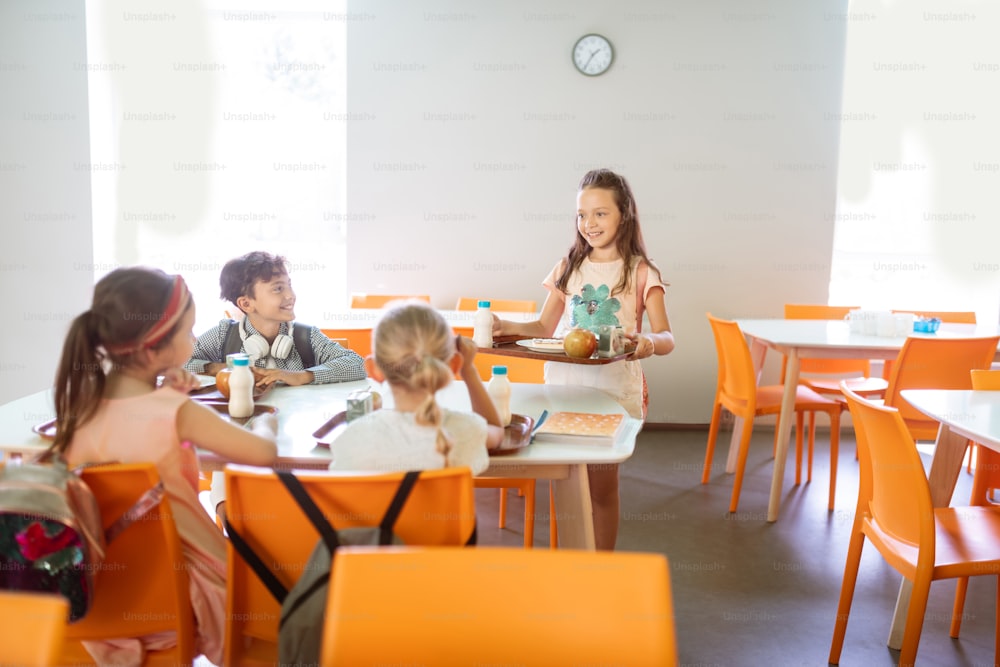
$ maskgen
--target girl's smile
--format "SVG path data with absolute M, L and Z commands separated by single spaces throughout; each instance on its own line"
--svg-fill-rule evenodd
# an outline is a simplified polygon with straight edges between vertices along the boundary
M 591 254 L 592 259 L 616 259 L 618 254 L 615 244 L 621 220 L 621 214 L 617 205 L 613 191 L 602 188 L 586 188 L 577 193 L 577 229 L 593 250 Z

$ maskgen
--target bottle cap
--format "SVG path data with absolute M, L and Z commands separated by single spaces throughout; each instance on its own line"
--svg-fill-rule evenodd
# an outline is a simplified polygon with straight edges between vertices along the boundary
M 478 307 L 481 308 L 490 308 L 491 304 L 492 303 L 488 300 L 479 300 L 478 303 Z
M 249 367 L 249 357 L 237 357 L 233 359 L 234 368 L 236 366 L 244 366 Z
M 507 367 L 500 365 L 496 365 L 492 367 L 492 371 L 493 375 L 507 375 Z

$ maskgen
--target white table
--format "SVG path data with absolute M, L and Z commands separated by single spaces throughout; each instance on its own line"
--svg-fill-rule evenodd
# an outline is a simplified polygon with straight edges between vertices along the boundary
M 543 410 L 626 414 L 626 425 L 613 446 L 559 444 L 537 442 L 515 453 L 491 458 L 490 467 L 480 476 L 548 479 L 554 482 L 556 511 L 559 518 L 560 544 L 568 548 L 595 549 L 587 464 L 621 463 L 632 455 L 642 421 L 629 417 L 617 402 L 599 390 L 583 387 L 513 383 L 512 412 L 537 418 Z M 337 413 L 345 409 L 347 394 L 357 389 L 377 385 L 367 381 L 311 386 L 273 388 L 259 403 L 276 406 L 279 426 L 277 466 L 303 468 L 327 468 L 331 455 L 328 449 L 318 447 L 312 433 Z M 54 417 L 50 390 L 45 390 L 0 406 L 0 452 L 34 454 L 47 447 L 49 442 L 32 432 L 31 427 Z M 455 381 L 439 393 L 440 404 L 453 409 L 470 410 L 470 405 L 464 383 Z M 203 459 L 206 468 L 218 467 L 219 462 L 210 456 Z M 386 400 L 386 407 L 391 407 L 391 393 L 380 389 Z
M 793 424 L 796 387 L 799 381 L 800 358 L 842 358 L 895 359 L 906 337 L 883 337 L 852 333 L 847 321 L 764 319 L 746 319 L 737 321 L 741 329 L 751 342 L 751 355 L 759 377 L 767 349 L 773 349 L 785 355 L 787 360 L 781 410 L 777 423 L 778 435 L 767 519 L 771 522 L 776 521 L 779 513 L 785 465 L 787 457 L 791 424 Z M 911 334 L 915 336 L 963 338 L 996 335 L 999 329 L 996 325 L 943 324 L 937 334 Z M 741 425 L 738 421 L 734 429 L 726 468 L 727 472 L 734 472 Z
M 915 408 L 938 421 L 940 425 L 928 478 L 932 503 L 936 507 L 949 507 L 970 439 L 993 450 L 1000 451 L 1000 391 L 914 389 L 901 391 L 901 396 Z M 888 642 L 889 647 L 898 649 L 901 645 L 912 585 L 909 580 L 903 579 L 898 597 Z

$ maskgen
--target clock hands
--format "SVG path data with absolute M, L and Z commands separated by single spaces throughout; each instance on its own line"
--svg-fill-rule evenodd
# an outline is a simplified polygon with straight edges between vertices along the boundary
M 600 52 L 600 48 L 593 50 L 592 52 L 585 63 L 584 62 L 583 68 L 586 69 L 589 65 L 591 61 L 594 57 L 596 55 Z

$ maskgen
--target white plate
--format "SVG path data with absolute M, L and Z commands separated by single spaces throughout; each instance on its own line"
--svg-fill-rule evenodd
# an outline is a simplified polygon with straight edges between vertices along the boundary
M 563 339 L 539 338 L 533 339 L 516 340 L 516 344 L 536 352 L 557 353 L 564 353 Z

